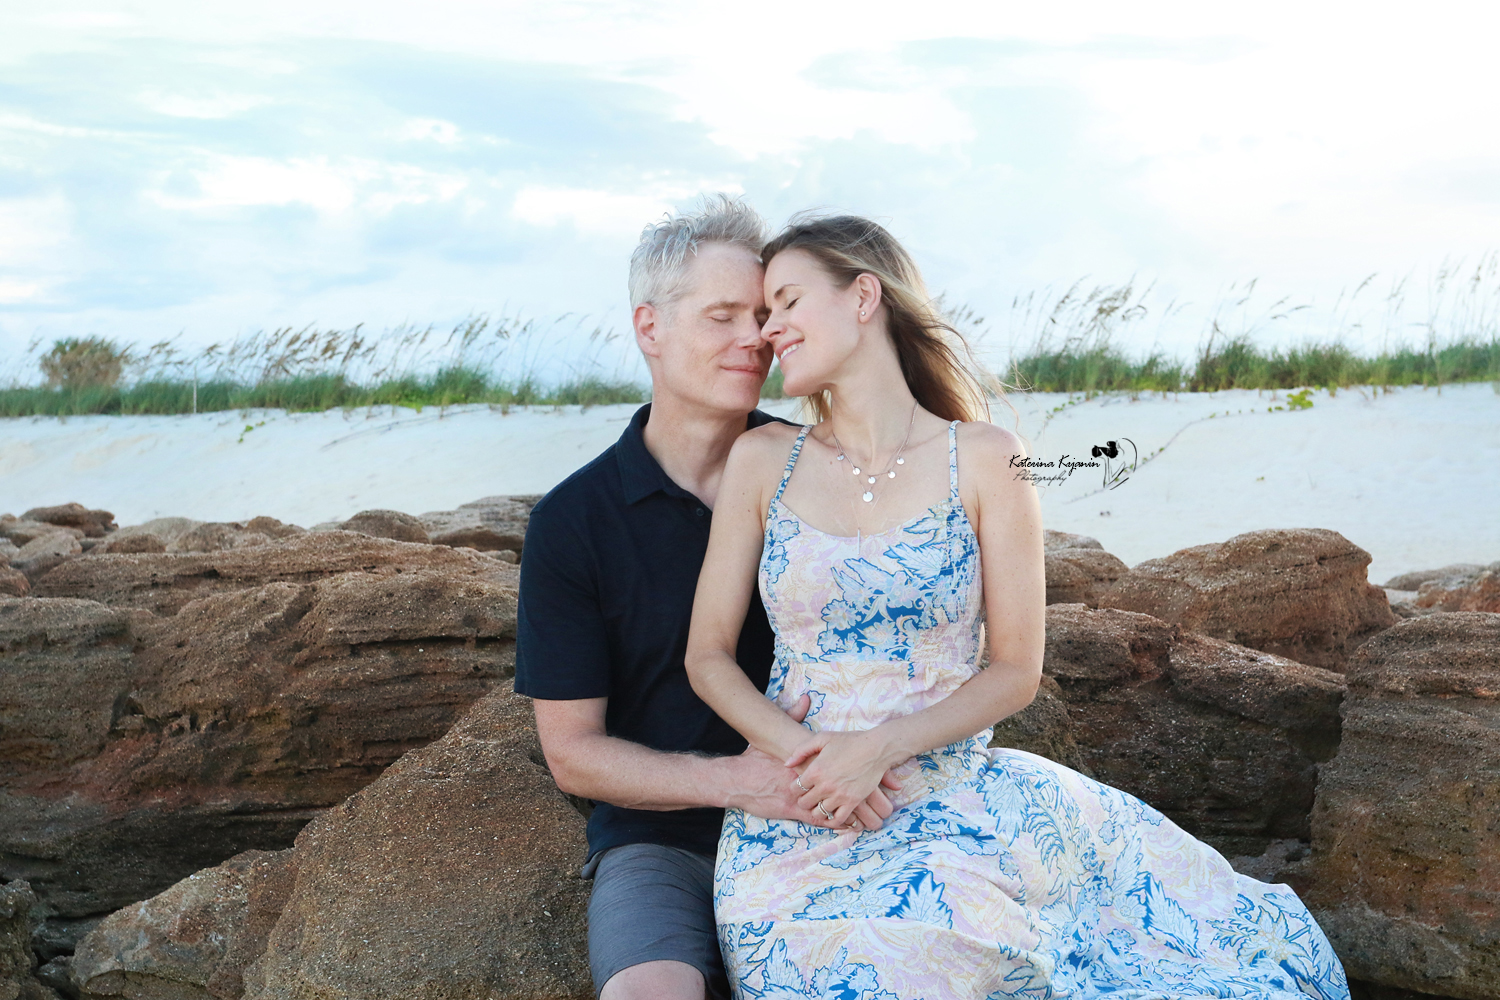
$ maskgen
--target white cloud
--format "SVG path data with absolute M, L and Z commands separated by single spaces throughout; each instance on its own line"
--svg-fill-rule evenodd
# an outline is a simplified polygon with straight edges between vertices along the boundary
M 585 233 L 608 235 L 635 235 L 647 223 L 672 210 L 673 202 L 703 190 L 720 190 L 730 193 L 743 193 L 739 185 L 722 184 L 699 186 L 648 186 L 646 193 L 618 193 L 600 190 L 532 185 L 518 191 L 511 212 L 516 218 L 533 225 L 550 227 L 566 222 Z
M 195 194 L 183 194 L 159 185 L 149 196 L 164 208 L 194 210 L 273 205 L 305 204 L 325 213 L 345 213 L 357 205 L 378 216 L 401 204 L 414 204 L 452 199 L 468 185 L 462 176 L 441 174 L 413 166 L 350 158 L 335 161 L 323 156 L 277 160 L 261 157 L 210 155 L 207 167 L 192 171 L 198 190 Z
M 17 304 L 30 301 L 39 297 L 43 287 L 40 282 L 19 280 L 0 276 L 0 304 Z
M 179 93 L 171 93 L 153 89 L 143 92 L 140 98 L 141 103 L 157 113 L 175 117 L 202 119 L 222 119 L 231 117 L 260 106 L 270 103 L 270 99 L 260 95 L 219 93 L 194 95 Z
M 397 133 L 397 138 L 405 141 L 420 140 L 432 141 L 444 145 L 450 145 L 459 142 L 459 127 L 451 122 L 438 119 L 424 118 L 414 118 L 404 123 Z

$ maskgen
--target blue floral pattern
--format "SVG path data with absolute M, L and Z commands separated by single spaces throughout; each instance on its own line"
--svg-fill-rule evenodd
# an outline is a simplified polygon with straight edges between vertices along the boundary
M 989 749 L 989 730 L 903 764 L 896 811 L 880 830 L 846 835 L 795 822 L 765 820 L 731 808 L 726 815 L 714 874 L 720 942 L 736 998 L 884 1000 L 1003 997 L 1151 1000 L 1176 996 L 1302 1000 L 1349 1000 L 1344 974 L 1323 933 L 1291 889 L 1238 875 L 1221 856 L 1137 798 L 1022 750 Z M 808 429 L 799 434 L 769 513 L 760 571 L 761 593 L 777 637 L 777 658 L 768 695 L 785 709 L 805 692 L 813 697 L 807 727 L 857 731 L 937 703 L 976 673 L 984 620 L 978 542 L 957 490 L 956 421 L 949 431 L 950 496 L 908 523 L 874 536 L 844 538 L 813 530 L 780 502 Z

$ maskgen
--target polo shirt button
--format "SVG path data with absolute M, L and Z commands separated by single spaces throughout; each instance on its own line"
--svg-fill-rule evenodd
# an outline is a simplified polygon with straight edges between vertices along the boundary
M 696 509 L 697 516 L 705 516 L 705 508 L 700 507 Z

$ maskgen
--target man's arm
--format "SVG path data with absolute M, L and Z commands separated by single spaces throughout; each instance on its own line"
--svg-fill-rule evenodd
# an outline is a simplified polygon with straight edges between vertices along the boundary
M 565 792 L 627 808 L 662 811 L 696 807 L 739 808 L 763 818 L 795 820 L 824 827 L 832 825 L 822 814 L 799 807 L 794 773 L 777 760 L 752 749 L 738 756 L 719 757 L 661 752 L 605 733 L 606 698 L 567 700 L 534 699 L 538 736 L 556 784 Z M 806 698 L 792 717 L 798 721 L 807 711 Z

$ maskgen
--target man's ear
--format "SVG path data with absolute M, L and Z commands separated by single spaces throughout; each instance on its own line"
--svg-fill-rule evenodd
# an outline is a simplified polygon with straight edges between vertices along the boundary
M 658 337 L 661 331 L 660 314 L 652 303 L 643 303 L 634 309 L 632 320 L 638 347 L 647 358 L 656 358 L 660 356 L 660 347 Z

